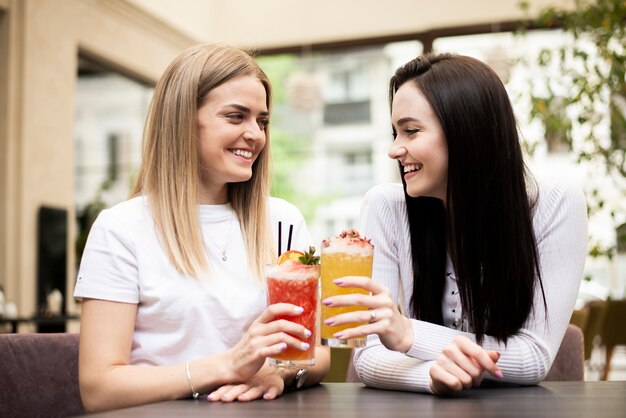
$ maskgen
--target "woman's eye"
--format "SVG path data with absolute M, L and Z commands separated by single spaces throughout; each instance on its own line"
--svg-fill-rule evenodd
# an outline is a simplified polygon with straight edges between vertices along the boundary
M 227 114 L 226 117 L 227 118 L 230 120 L 240 122 L 238 121 L 243 121 L 244 118 L 242 114 L 234 113 L 230 113 L 232 114 Z
M 415 134 L 421 131 L 421 129 L 405 129 L 404 131 L 406 135 L 410 136 Z
M 269 124 L 270 123 L 269 119 L 261 119 L 263 120 L 259 120 L 258 123 L 261 130 L 265 130 Z
M 397 133 L 395 129 L 393 129 L 391 133 L 391 135 L 394 141 L 397 137 Z

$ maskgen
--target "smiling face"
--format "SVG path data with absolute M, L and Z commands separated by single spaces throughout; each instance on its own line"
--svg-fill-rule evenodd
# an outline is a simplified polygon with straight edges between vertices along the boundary
M 228 183 L 244 182 L 252 178 L 252 166 L 265 145 L 267 124 L 269 123 L 269 115 L 266 100 L 266 92 L 264 86 L 255 76 L 243 76 L 227 81 L 209 92 L 197 113 L 198 147 L 201 176 L 201 188 L 199 192 L 200 204 L 216 204 L 228 202 Z
M 389 157 L 397 160 L 402 164 L 407 194 L 412 197 L 426 196 L 441 199 L 445 204 L 446 197 L 448 158 L 447 142 L 439 121 L 425 97 L 412 81 L 403 83 L 394 95 L 392 106 L 392 124 L 395 135 L 394 141 L 389 151 Z

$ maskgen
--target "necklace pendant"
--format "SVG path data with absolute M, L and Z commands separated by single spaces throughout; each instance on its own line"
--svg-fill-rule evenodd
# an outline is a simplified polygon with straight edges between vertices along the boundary
M 221 256 L 222 261 L 227 261 L 227 257 L 226 254 L 222 254 L 222 258 Z

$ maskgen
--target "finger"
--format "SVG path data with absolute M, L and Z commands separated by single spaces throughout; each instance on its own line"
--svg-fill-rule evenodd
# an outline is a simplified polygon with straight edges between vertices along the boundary
M 273 321 L 276 317 L 285 315 L 290 316 L 297 316 L 302 314 L 304 310 L 303 308 L 292 304 L 284 303 L 276 303 L 268 306 L 263 312 L 256 320 L 255 322 L 262 323 L 267 323 Z
M 232 402 L 238 399 L 239 396 L 249 390 L 250 386 L 246 384 L 241 384 L 237 385 L 233 385 L 226 393 L 222 394 L 220 400 L 223 402 Z
M 473 358 L 468 356 L 455 345 L 451 345 L 444 348 L 442 352 L 448 359 L 470 376 L 475 385 L 479 385 L 482 380 L 483 369 Z
M 484 349 L 465 337 L 457 336 L 453 341 L 454 344 L 460 348 L 462 352 L 471 357 L 482 369 L 487 371 L 494 376 L 500 379 L 503 377 L 502 372 L 495 362 L 485 349 Z
M 279 319 L 266 324 L 260 324 L 256 325 L 252 333 L 259 336 L 274 334 L 282 332 L 290 334 L 303 340 L 307 340 L 312 334 L 312 330 L 308 330 L 307 328 L 300 324 L 283 319 Z
M 448 393 L 454 391 L 460 391 L 463 389 L 463 385 L 461 381 L 454 375 L 450 373 L 436 362 L 435 362 L 431 368 L 429 372 L 432 383 L 431 387 L 432 387 L 434 392 L 439 394 Z
M 326 306 L 331 307 L 362 306 L 371 309 L 386 308 L 390 308 L 394 306 L 390 296 L 386 294 L 371 295 L 359 293 L 346 294 L 338 295 L 326 298 L 321 303 Z
M 373 334 L 384 335 L 388 335 L 392 322 L 393 311 L 386 309 L 377 309 L 375 310 L 364 310 L 345 313 L 329 318 L 324 321 L 325 325 L 333 326 L 348 325 L 352 323 L 353 327 L 345 329 L 334 334 L 335 338 L 346 339 L 365 336 Z
M 486 352 L 494 362 L 497 362 L 499 359 L 501 355 L 500 352 L 491 350 L 490 350 Z
M 436 365 L 437 364 L 450 375 L 454 377 L 461 385 L 461 389 L 468 389 L 472 387 L 474 382 L 474 378 L 471 374 L 446 354 L 442 353 L 436 361 Z
M 238 402 L 239 401 L 245 402 L 254 400 L 259 398 L 263 396 L 265 392 L 265 388 L 260 386 L 254 386 L 250 388 L 245 392 L 241 393 L 237 398 Z
M 258 350 L 259 356 L 264 357 L 270 357 L 279 354 L 284 351 L 287 347 L 291 347 L 297 350 L 304 351 L 308 350 L 310 347 L 310 343 L 302 341 L 286 333 L 277 333 L 259 339 L 253 343 L 259 347 Z
M 212 392 L 207 396 L 207 400 L 213 402 L 217 402 L 221 400 L 222 395 L 228 392 L 233 386 L 234 385 L 224 385 Z
M 391 317 L 391 314 L 383 309 L 372 309 L 370 310 L 361 310 L 343 313 L 326 319 L 324 323 L 331 326 L 351 324 L 361 324 L 378 322 L 387 318 Z
M 276 398 L 282 394 L 282 391 L 276 386 L 270 386 L 266 391 L 263 396 L 263 399 L 267 400 L 271 400 Z
M 496 362 L 500 359 L 501 355 L 501 353 L 497 351 L 487 351 L 487 353 L 492 360 L 492 361 Z M 490 372 L 493 376 L 499 379 L 503 379 L 505 377 L 504 376 L 501 370 L 498 365 L 498 370 L 497 370 L 493 373 Z
M 361 288 L 370 292 L 375 295 L 385 293 L 390 293 L 390 291 L 384 286 L 371 280 L 371 278 L 363 276 L 345 276 L 337 279 L 333 280 L 333 283 L 338 286 L 344 288 Z

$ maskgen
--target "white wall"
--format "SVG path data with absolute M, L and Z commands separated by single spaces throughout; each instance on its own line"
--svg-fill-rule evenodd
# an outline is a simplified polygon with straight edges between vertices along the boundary
M 221 0 L 128 0 L 200 41 L 223 42 L 242 47 L 271 48 L 377 37 L 419 32 L 444 27 L 473 25 L 522 19 L 525 15 L 518 7 L 519 0 L 446 0 L 435 2 L 427 0 L 391 0 L 387 1 L 373 0 Z M 532 0 L 531 13 L 546 5 L 568 5 L 574 2 L 566 0 Z

